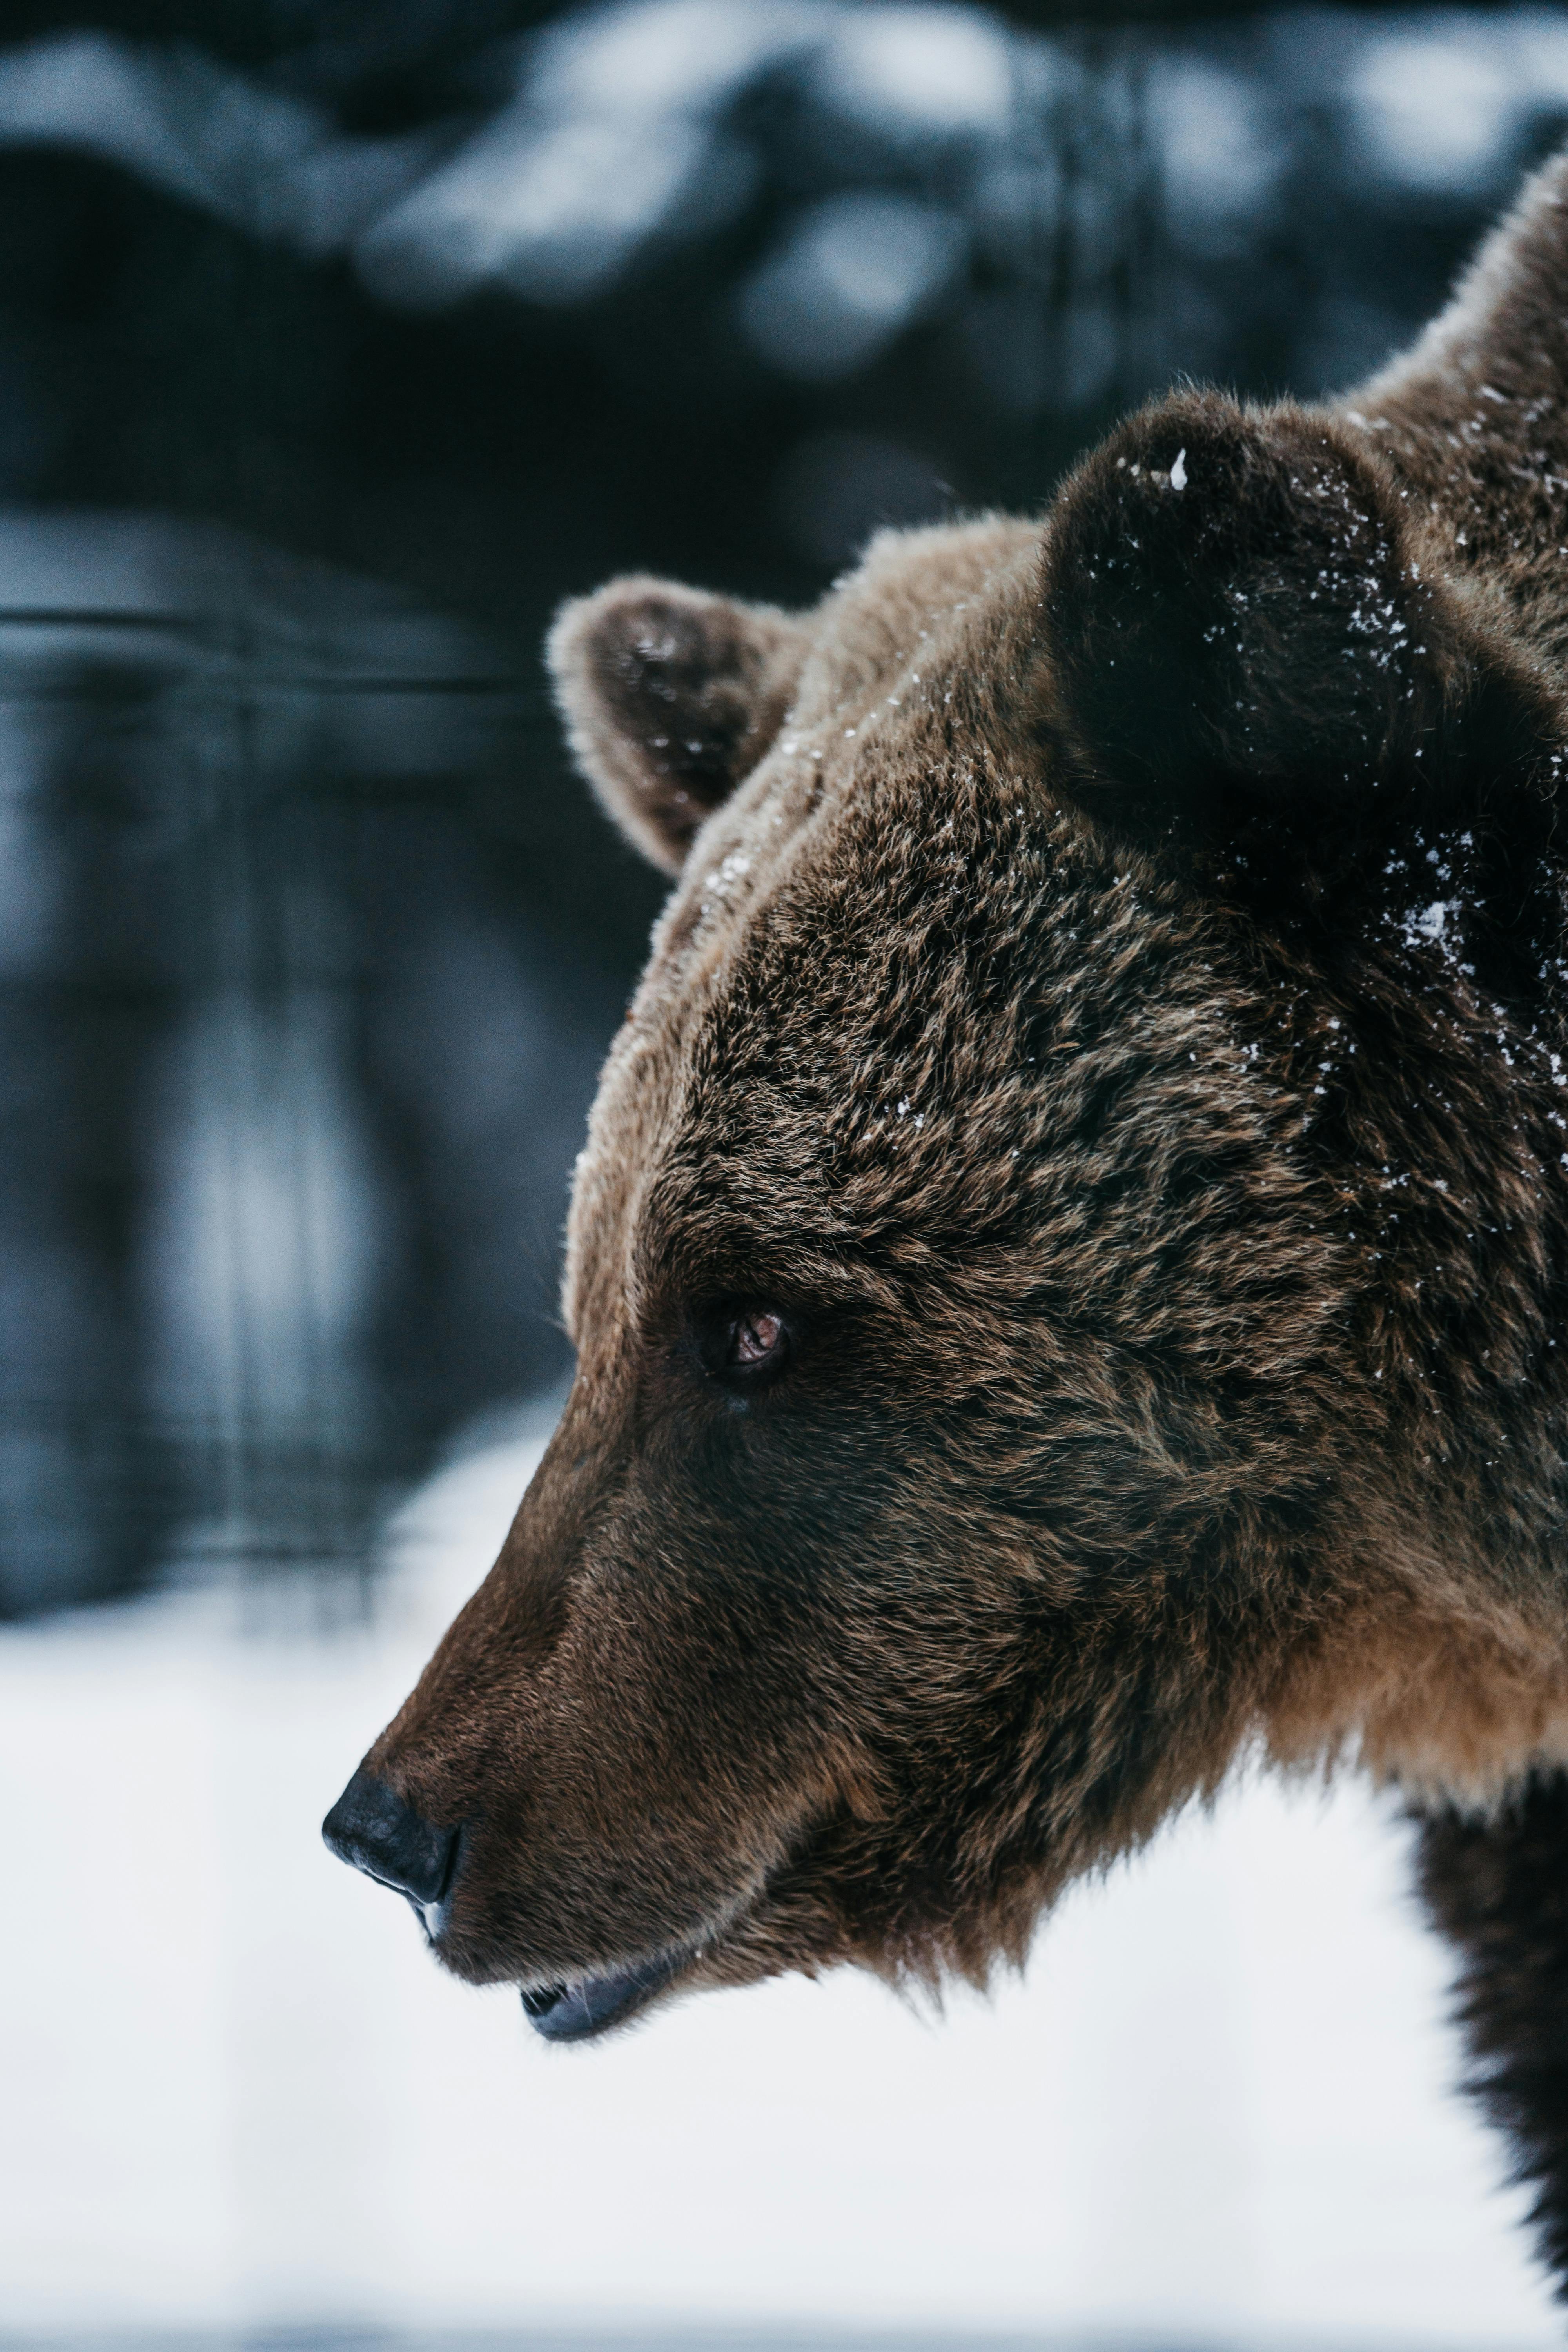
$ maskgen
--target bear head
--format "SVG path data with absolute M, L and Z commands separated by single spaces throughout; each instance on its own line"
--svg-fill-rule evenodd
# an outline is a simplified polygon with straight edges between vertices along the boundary
M 498 1560 L 363 1768 L 444 1854 L 422 1909 L 438 1957 L 468 1979 L 514 1980 L 546 2033 L 595 2032 L 668 1990 L 851 1960 L 924 1980 L 1017 1956 L 1056 1891 L 1215 1785 L 1249 1743 L 1296 1758 L 1357 1742 L 1405 1776 L 1482 1784 L 1512 1768 L 1547 1581 L 1520 1496 L 1547 1477 L 1565 1240 L 1558 1064 L 1561 907 L 1551 848 L 1564 712 L 1500 592 L 1457 574 L 1442 525 L 1331 413 L 1184 393 L 1135 415 L 1068 479 L 1042 521 L 991 520 L 880 537 L 816 611 L 797 615 L 635 578 L 566 608 L 550 646 L 561 707 L 580 765 L 629 837 L 679 879 L 604 1076 L 572 1197 L 564 1303 L 579 1368 L 563 1420 Z

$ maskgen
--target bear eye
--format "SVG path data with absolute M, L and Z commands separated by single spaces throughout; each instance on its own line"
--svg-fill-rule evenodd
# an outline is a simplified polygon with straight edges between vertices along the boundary
M 693 1315 L 691 1331 L 697 1357 L 706 1375 L 731 1389 L 732 1402 L 740 1402 L 745 1393 L 767 1386 L 792 1362 L 796 1336 L 783 1309 L 764 1300 L 754 1301 L 733 1297 L 715 1301 Z
M 771 1308 L 759 1307 L 742 1312 L 731 1325 L 725 1360 L 726 1369 L 749 1371 L 771 1365 L 783 1357 L 788 1346 L 784 1319 Z

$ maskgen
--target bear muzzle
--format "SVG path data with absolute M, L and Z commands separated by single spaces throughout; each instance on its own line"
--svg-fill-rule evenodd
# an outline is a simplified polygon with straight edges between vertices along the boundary
M 363 1769 L 357 1770 L 322 1823 L 323 1841 L 336 1857 L 408 1899 L 431 1947 L 437 1946 L 448 1919 L 455 1888 L 464 1857 L 463 1828 L 441 1828 L 426 1821 L 384 1780 Z M 630 2017 L 679 1974 L 691 1958 L 690 1948 L 682 1945 L 630 1964 L 537 1987 L 525 1983 L 521 1988 L 523 2009 L 535 2031 L 549 2041 L 563 2042 L 585 2040 Z

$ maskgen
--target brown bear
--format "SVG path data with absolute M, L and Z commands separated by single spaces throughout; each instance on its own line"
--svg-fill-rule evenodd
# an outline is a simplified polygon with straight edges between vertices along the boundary
M 1361 1763 L 1418 1809 L 1426 1897 L 1466 1957 L 1465 2000 L 1482 2088 L 1537 2184 L 1546 2252 L 1568 2267 L 1568 984 L 1562 802 L 1568 683 L 1568 157 L 1541 173 L 1415 350 L 1346 401 L 1258 406 L 1185 390 L 1137 413 L 1066 480 L 1044 516 L 884 534 L 815 611 L 793 615 L 639 577 L 567 607 L 550 645 L 562 709 L 580 765 L 630 837 L 679 880 L 603 1080 L 572 1203 L 563 1305 L 580 1365 L 562 1423 L 498 1560 L 326 1823 L 335 1850 L 410 1896 L 439 1959 L 470 1980 L 511 1979 L 544 2035 L 592 2035 L 675 1993 L 854 1960 L 896 1979 L 984 1978 L 1074 1876 L 1132 1847 L 1247 1755 Z

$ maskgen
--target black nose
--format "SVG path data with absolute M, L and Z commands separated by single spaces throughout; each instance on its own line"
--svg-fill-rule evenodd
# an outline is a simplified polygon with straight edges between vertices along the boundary
M 447 1889 L 458 1838 L 458 1830 L 437 1828 L 413 1811 L 386 1782 L 363 1770 L 356 1772 L 321 1825 L 327 1846 L 341 1859 L 405 1895 L 421 1906 L 438 1903 Z

